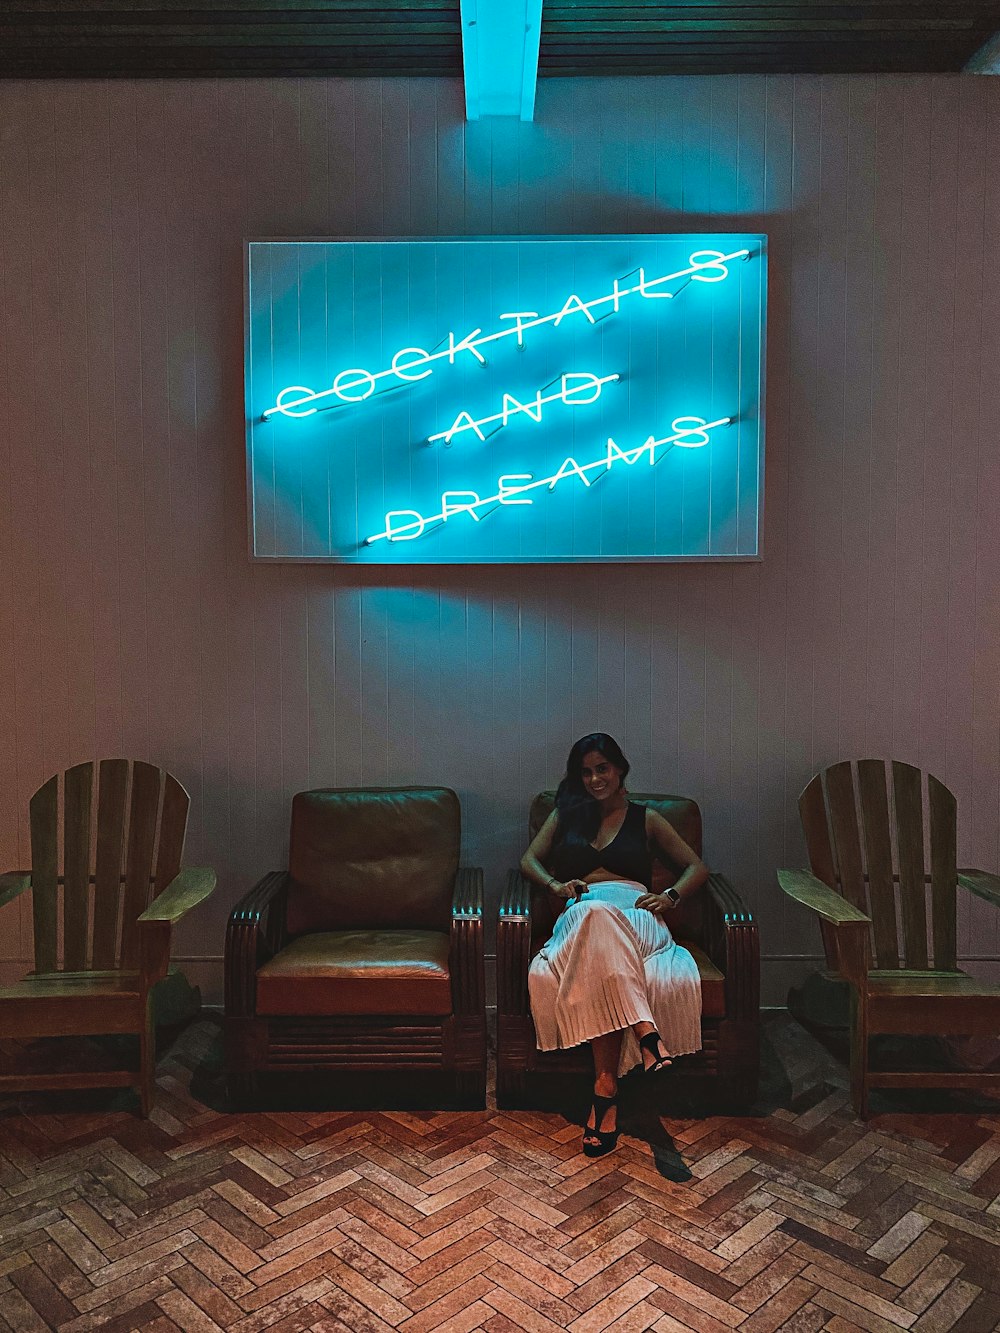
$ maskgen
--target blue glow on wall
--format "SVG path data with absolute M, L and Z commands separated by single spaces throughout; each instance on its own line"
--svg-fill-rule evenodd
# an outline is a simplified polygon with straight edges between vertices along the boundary
M 248 244 L 246 391 L 251 549 L 255 558 L 386 564 L 753 558 L 758 555 L 762 481 L 766 236 L 727 234 L 368 241 L 253 241 Z

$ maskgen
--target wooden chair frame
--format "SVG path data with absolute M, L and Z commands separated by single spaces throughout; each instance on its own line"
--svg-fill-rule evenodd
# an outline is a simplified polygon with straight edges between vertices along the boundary
M 799 807 L 811 870 L 778 870 L 778 880 L 785 895 L 815 912 L 820 922 L 829 975 L 847 982 L 851 998 L 851 1097 L 857 1114 L 867 1116 L 870 1087 L 957 1087 L 986 1090 L 1000 1088 L 1000 1074 L 957 1071 L 877 1071 L 869 1068 L 869 1037 L 878 1034 L 925 1035 L 996 1035 L 1000 1030 L 1000 987 L 976 981 L 957 967 L 956 892 L 958 886 L 1000 907 L 1000 876 L 956 868 L 956 800 L 937 778 L 905 763 L 875 759 L 841 762 L 816 775 L 801 793 Z M 896 909 L 897 890 L 902 931 Z
M 190 798 L 179 782 L 165 771 L 139 761 L 108 759 L 76 766 L 48 780 L 30 799 L 32 869 L 0 875 L 0 907 L 31 890 L 35 969 L 14 986 L 0 989 L 0 1038 L 138 1034 L 141 1050 L 138 1070 L 67 1071 L 56 1073 L 0 1072 L 0 1091 L 137 1086 L 143 1117 L 149 1114 L 154 1090 L 155 1037 L 151 999 L 152 987 L 168 974 L 172 925 L 213 891 L 217 879 L 212 869 L 180 867 Z M 96 829 L 92 823 L 95 791 L 98 795 Z M 60 967 L 59 915 L 63 926 Z

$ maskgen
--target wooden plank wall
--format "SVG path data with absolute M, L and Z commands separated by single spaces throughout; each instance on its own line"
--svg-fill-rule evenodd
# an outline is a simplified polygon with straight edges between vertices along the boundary
M 820 945 L 815 925 L 781 900 L 773 871 L 804 861 L 794 802 L 812 772 L 844 756 L 891 756 L 932 769 L 959 797 L 959 862 L 1000 869 L 1000 174 L 1000 82 L 974 76 L 744 77 L 550 81 L 540 87 L 537 122 L 464 124 L 457 81 L 9 82 L 0 91 L 0 869 L 28 862 L 28 797 L 48 774 L 91 756 L 130 755 L 170 768 L 194 797 L 188 859 L 218 866 L 221 890 L 180 936 L 179 952 L 216 1000 L 226 909 L 261 872 L 284 863 L 290 795 L 305 786 L 432 782 L 454 785 L 464 804 L 466 859 L 485 866 L 491 904 L 521 848 L 530 794 L 557 779 L 570 741 L 594 727 L 613 731 L 632 758 L 636 787 L 693 794 L 704 806 L 709 860 L 745 888 L 762 923 L 767 1001 L 777 1002 Z M 245 236 L 482 234 L 727 228 L 771 233 L 765 560 L 752 565 L 416 569 L 411 578 L 356 568 L 251 566 L 246 555 L 242 397 L 242 241 Z M 997 918 L 979 902 L 961 905 L 958 952 L 967 959 L 1000 959 Z M 7 968 L 30 955 L 30 916 L 9 908 L 0 937 Z

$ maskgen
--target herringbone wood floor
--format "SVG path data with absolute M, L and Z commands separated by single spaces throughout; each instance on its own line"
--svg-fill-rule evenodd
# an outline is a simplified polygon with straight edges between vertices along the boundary
M 785 1092 L 755 1117 L 662 1120 L 625 1108 L 622 1121 L 643 1137 L 624 1136 L 617 1153 L 595 1162 L 579 1154 L 580 1127 L 557 1113 L 324 1112 L 229 1114 L 191 1092 L 217 1045 L 218 1026 L 211 1018 L 195 1023 L 160 1061 L 158 1104 L 149 1123 L 97 1093 L 86 1112 L 42 1096 L 23 1096 L 0 1112 L 0 1330 L 129 1331 L 375 1333 L 572 1330 L 576 1333 L 809 1330 L 960 1330 L 971 1333 L 1000 1326 L 1000 1116 L 966 1108 L 935 1114 L 896 1111 L 860 1125 L 848 1108 L 842 1071 L 786 1017 L 767 1027 L 785 1066 Z

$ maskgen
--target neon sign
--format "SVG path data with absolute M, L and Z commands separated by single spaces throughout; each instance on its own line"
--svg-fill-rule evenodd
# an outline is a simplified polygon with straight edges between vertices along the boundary
M 762 412 L 766 237 L 711 235 L 424 241 L 250 242 L 248 250 L 246 387 L 251 540 L 254 557 L 368 563 L 440 563 L 757 557 L 763 446 Z
M 507 426 L 513 416 L 523 413 L 537 423 L 541 422 L 545 405 L 556 401 L 575 406 L 592 404 L 600 395 L 605 384 L 616 382 L 621 378 L 617 372 L 602 378 L 586 371 L 560 375 L 560 389 L 543 397 L 543 390 L 538 390 L 534 399 L 524 402 L 505 392 L 500 412 L 476 420 L 467 412 L 461 410 L 450 429 L 428 437 L 430 444 L 440 440 L 449 446 L 456 435 L 470 429 L 485 443 L 487 436 L 483 434 L 482 427 L 492 425 L 497 429 Z
M 679 418 L 672 423 L 672 434 L 659 439 L 651 435 L 641 445 L 623 451 L 612 438 L 608 439 L 604 458 L 582 464 L 568 456 L 553 475 L 536 480 L 531 473 L 511 474 L 499 477 L 497 494 L 481 499 L 475 491 L 450 491 L 442 493 L 440 513 L 427 517 L 414 510 L 389 511 L 386 516 L 386 530 L 367 537 L 368 545 L 380 540 L 412 540 L 423 535 L 427 528 L 460 513 L 466 513 L 477 522 L 481 516 L 477 511 L 485 507 L 489 510 L 495 505 L 524 505 L 533 503 L 533 498 L 523 498 L 528 492 L 544 487 L 551 492 L 563 480 L 575 476 L 588 488 L 620 462 L 629 467 L 645 456 L 651 467 L 663 456 L 656 451 L 675 446 L 694 448 L 709 444 L 709 431 L 731 424 L 729 417 L 710 422 L 695 418 Z M 396 525 L 391 521 L 398 518 L 410 520 Z M 683 420 L 693 422 L 688 426 L 682 425 Z M 596 470 L 595 478 L 587 474 Z
M 592 325 L 597 322 L 591 311 L 611 304 L 604 314 L 619 313 L 623 299 L 636 294 L 646 299 L 672 299 L 676 293 L 665 288 L 665 284 L 676 281 L 720 282 L 729 276 L 728 263 L 749 258 L 749 250 L 742 248 L 727 254 L 712 250 L 699 251 L 691 255 L 686 267 L 647 281 L 643 268 L 638 268 L 639 282 L 624 288 L 615 277 L 611 292 L 586 302 L 571 292 L 559 310 L 541 317 L 535 311 L 503 314 L 500 319 L 514 319 L 517 325 L 486 334 L 478 327 L 457 342 L 453 331 L 446 335 L 447 347 L 430 352 L 418 347 L 407 347 L 394 354 L 390 367 L 375 372 L 359 369 L 348 369 L 337 373 L 330 388 L 318 391 L 296 385 L 280 390 L 274 405 L 262 413 L 265 420 L 277 413 L 292 416 L 310 415 L 317 410 L 311 404 L 333 397 L 343 404 L 363 401 L 375 393 L 377 382 L 389 376 L 408 383 L 425 378 L 433 371 L 423 368 L 445 358 L 453 366 L 457 356 L 465 350 L 483 366 L 487 362 L 480 348 L 517 334 L 518 345 L 524 347 L 523 331 L 550 325 L 557 329 L 567 316 L 580 312 Z

